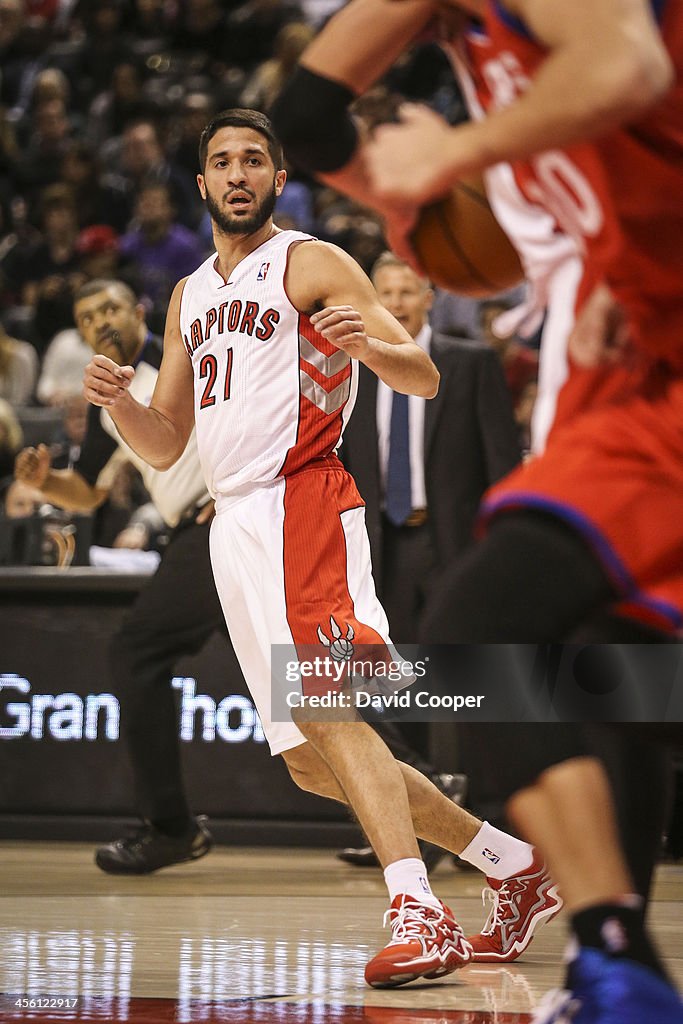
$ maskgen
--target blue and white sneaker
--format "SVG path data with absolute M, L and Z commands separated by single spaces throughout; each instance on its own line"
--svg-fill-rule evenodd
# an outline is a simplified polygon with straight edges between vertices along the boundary
M 664 979 L 643 965 L 626 959 L 615 959 L 597 950 L 583 948 L 569 967 L 570 991 L 558 991 L 547 994 L 532 1019 L 532 1024 L 644 1024 L 648 1022 L 659 1024 L 683 1024 L 683 1002 L 674 988 Z

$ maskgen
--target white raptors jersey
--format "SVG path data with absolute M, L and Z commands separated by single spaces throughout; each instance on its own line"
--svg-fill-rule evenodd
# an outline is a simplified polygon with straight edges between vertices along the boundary
M 295 309 L 284 290 L 284 279 L 290 247 L 296 242 L 307 242 L 311 236 L 295 231 L 280 231 L 239 262 L 226 283 L 215 267 L 215 252 L 186 281 L 180 308 L 180 331 L 194 371 L 195 419 L 200 459 L 209 489 L 216 498 L 236 496 L 295 471 L 312 460 L 329 454 L 339 446 L 343 429 L 355 401 L 358 375 L 348 355 L 322 338 L 311 326 L 309 318 Z

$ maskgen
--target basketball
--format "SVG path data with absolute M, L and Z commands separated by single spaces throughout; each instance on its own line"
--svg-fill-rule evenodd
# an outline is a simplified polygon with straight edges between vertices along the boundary
M 411 239 L 412 246 L 425 273 L 434 284 L 447 290 L 477 298 L 485 297 L 508 289 L 519 283 L 524 276 L 517 252 L 496 219 L 489 205 L 482 178 L 473 178 L 458 182 L 449 195 L 423 208 Z

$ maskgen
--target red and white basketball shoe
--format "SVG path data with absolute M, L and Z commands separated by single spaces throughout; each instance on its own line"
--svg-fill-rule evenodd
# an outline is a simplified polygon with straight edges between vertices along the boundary
M 401 894 L 394 899 L 384 918 L 385 925 L 389 922 L 392 932 L 392 940 L 366 965 L 365 978 L 369 985 L 379 988 L 399 986 L 419 978 L 435 978 L 450 973 L 469 962 L 472 957 L 471 948 L 462 930 L 455 920 L 451 910 L 441 902 L 438 909 L 423 904 L 410 895 Z
M 539 926 L 555 917 L 562 907 L 563 902 L 540 857 L 536 853 L 530 868 L 520 874 L 504 880 L 487 878 L 490 888 L 484 890 L 482 896 L 484 903 L 488 899 L 493 905 L 481 934 L 467 937 L 473 951 L 473 962 L 486 963 L 501 963 L 514 961 L 526 950 Z

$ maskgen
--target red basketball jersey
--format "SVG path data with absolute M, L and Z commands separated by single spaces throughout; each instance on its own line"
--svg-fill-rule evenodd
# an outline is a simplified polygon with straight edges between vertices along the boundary
M 683 369 L 683 4 L 671 0 L 661 5 L 660 31 L 676 68 L 676 82 L 665 98 L 636 123 L 626 125 L 593 142 L 543 152 L 514 165 L 518 183 L 526 196 L 552 213 L 561 229 L 579 240 L 586 257 L 586 271 L 579 295 L 579 305 L 598 281 L 605 279 L 627 311 L 636 344 L 654 358 L 662 358 L 678 369 Z M 467 60 L 478 78 L 478 98 L 490 110 L 502 109 L 526 91 L 548 52 L 501 5 L 491 0 L 486 14 L 486 34 L 471 33 L 467 38 Z

